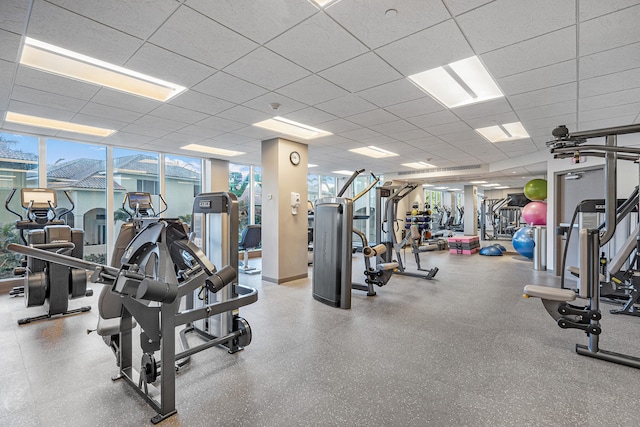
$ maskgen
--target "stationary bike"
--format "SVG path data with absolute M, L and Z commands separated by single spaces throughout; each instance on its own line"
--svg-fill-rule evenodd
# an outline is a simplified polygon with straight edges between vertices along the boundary
M 87 306 L 72 310 L 68 310 L 68 300 L 93 295 L 93 291 L 86 286 L 87 280 L 85 271 L 76 269 L 31 257 L 25 256 L 21 261 L 21 265 L 13 270 L 15 276 L 24 277 L 24 285 L 13 288 L 9 294 L 13 296 L 24 295 L 26 307 L 44 306 L 45 314 L 18 320 L 20 325 L 39 320 L 49 319 L 55 315 L 66 315 L 90 311 L 91 307 Z M 62 218 L 72 212 L 75 206 L 68 192 L 64 193 L 72 207 L 56 215 L 57 201 L 55 190 L 42 188 L 24 188 L 20 190 L 22 208 L 26 210 L 25 217 L 10 209 L 9 205 L 17 189 L 12 190 L 5 202 L 5 208 L 19 218 L 15 224 L 20 233 L 21 240 L 24 245 L 82 259 L 84 234 L 83 230 L 70 228 Z

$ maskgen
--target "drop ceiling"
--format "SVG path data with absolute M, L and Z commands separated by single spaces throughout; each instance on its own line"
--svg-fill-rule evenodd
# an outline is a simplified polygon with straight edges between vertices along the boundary
M 424 161 L 443 169 L 459 168 L 459 177 L 446 178 L 455 181 L 475 180 L 477 175 L 499 178 L 525 179 L 546 170 L 540 156 L 554 126 L 564 124 L 574 131 L 640 122 L 640 1 L 472 0 L 342 0 L 322 9 L 309 0 L 165 0 L 143 1 L 119 0 L 3 0 L 0 4 L 0 118 L 9 111 L 118 130 L 108 138 L 82 137 L 66 132 L 40 130 L 1 121 L 2 131 L 46 135 L 131 148 L 194 155 L 179 148 L 190 143 L 245 152 L 229 161 L 260 165 L 261 141 L 282 135 L 251 125 L 278 115 L 328 131 L 334 135 L 303 142 L 309 145 L 309 163 L 317 164 L 316 173 L 362 168 L 386 174 L 411 172 L 402 163 Z M 188 87 L 187 91 L 165 103 L 158 102 L 38 71 L 17 64 L 22 42 L 27 36 Z M 502 98 L 448 110 L 407 80 L 408 75 L 477 55 L 505 94 Z M 473 129 L 520 120 L 531 137 L 521 140 L 490 144 Z M 373 145 L 398 154 L 395 158 L 374 159 L 347 151 Z M 530 155 L 531 165 L 491 172 L 491 166 L 518 159 L 520 165 Z M 464 168 L 481 165 L 482 174 Z

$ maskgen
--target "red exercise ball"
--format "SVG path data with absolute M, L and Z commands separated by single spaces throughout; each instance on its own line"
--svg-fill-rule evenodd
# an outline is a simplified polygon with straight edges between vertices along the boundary
M 537 201 L 526 204 L 522 210 L 522 217 L 528 225 L 546 225 L 547 209 L 547 205 L 545 202 Z

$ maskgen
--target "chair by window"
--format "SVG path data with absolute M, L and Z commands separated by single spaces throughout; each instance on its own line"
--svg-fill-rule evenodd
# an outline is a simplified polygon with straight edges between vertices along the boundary
M 253 274 L 261 273 L 261 271 L 249 265 L 249 252 L 260 247 L 261 241 L 261 225 L 248 225 L 243 230 L 239 244 L 239 250 L 244 250 L 244 260 L 239 268 L 240 273 Z

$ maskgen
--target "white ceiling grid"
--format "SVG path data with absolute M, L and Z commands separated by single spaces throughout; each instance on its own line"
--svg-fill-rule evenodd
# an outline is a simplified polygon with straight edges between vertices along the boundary
M 272 131 L 254 127 L 250 124 L 278 115 L 327 130 L 334 135 L 309 141 L 309 163 L 319 164 L 311 171 L 319 173 L 363 167 L 381 173 L 412 171 L 400 164 L 423 160 L 442 168 L 482 165 L 543 151 L 552 129 L 560 123 L 576 129 L 639 123 L 640 106 L 640 0 L 599 1 L 513 0 L 341 0 L 321 10 L 308 0 L 138 0 L 32 0 L 3 0 L 0 4 L 0 118 L 7 110 L 118 130 L 111 138 L 87 138 L 64 132 L 39 130 L 9 123 L 0 123 L 4 131 L 42 134 L 127 147 L 195 155 L 179 148 L 188 142 L 246 152 L 229 160 L 259 165 L 261 141 L 280 135 Z M 25 35 L 185 86 L 189 89 L 165 104 L 22 67 L 16 62 Z M 475 55 L 479 56 L 506 97 L 449 110 L 405 79 L 408 75 Z M 532 137 L 522 140 L 492 144 L 481 138 L 473 129 L 520 120 Z M 372 144 L 399 154 L 389 159 L 371 159 L 347 150 Z M 541 171 L 539 163 L 515 173 L 494 172 L 508 184 Z

